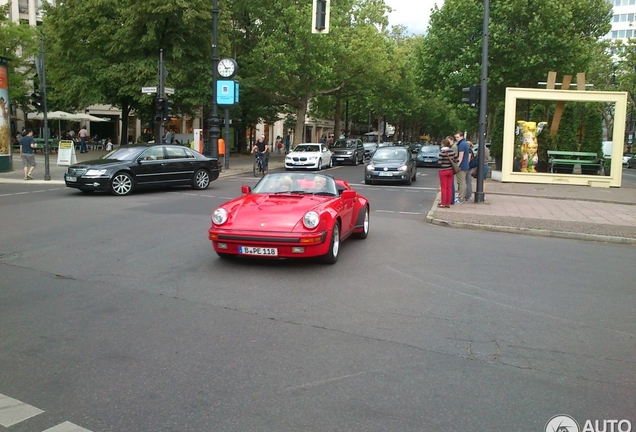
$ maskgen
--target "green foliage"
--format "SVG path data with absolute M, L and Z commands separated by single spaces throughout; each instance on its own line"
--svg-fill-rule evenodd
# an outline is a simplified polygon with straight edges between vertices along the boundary
M 564 107 L 558 131 L 555 138 L 556 144 L 556 149 L 562 151 L 578 151 L 578 128 L 577 111 L 574 103 L 566 103 Z
M 537 87 L 538 81 L 545 81 L 549 71 L 557 71 L 560 76 L 585 71 L 598 60 L 598 39 L 609 31 L 612 6 L 605 0 L 534 0 L 530 3 L 526 0 L 505 0 L 490 3 L 489 41 L 488 114 L 493 115 L 498 103 L 504 100 L 506 87 Z M 461 89 L 479 81 L 481 74 L 482 32 L 483 2 L 479 0 L 445 0 L 443 6 L 433 11 L 427 36 L 421 39 L 416 49 L 418 57 L 418 82 L 423 88 L 436 92 L 449 101 L 459 102 L 462 96 Z
M 142 86 L 157 85 L 157 68 L 160 48 L 164 53 L 165 67 L 169 74 L 165 85 L 175 88 L 174 111 L 187 113 L 199 108 L 209 96 L 209 75 L 211 8 L 206 0 L 183 0 L 168 2 L 156 0 L 66 0 L 62 6 L 47 8 L 43 24 L 48 63 L 47 76 L 51 106 L 60 109 L 76 110 L 95 103 L 109 104 L 121 108 L 125 123 L 130 109 L 143 111 L 153 98 L 140 92 Z
M 600 158 L 602 155 L 602 142 L 603 138 L 602 133 L 602 116 L 597 103 L 587 103 L 581 104 L 580 111 L 582 134 L 580 151 L 587 152 L 596 152 Z

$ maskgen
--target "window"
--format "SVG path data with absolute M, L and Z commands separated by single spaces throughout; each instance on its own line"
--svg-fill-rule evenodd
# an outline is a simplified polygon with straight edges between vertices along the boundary
M 618 37 L 618 31 L 612 31 L 611 34 L 611 39 L 617 39 Z
M 625 30 L 619 30 L 618 33 L 618 38 L 625 38 Z
M 628 15 L 627 21 L 629 22 L 633 22 L 634 20 L 634 13 L 630 13 L 626 15 Z
M 620 19 L 620 15 L 616 14 L 612 16 L 612 22 L 619 22 Z
M 141 159 L 144 160 L 150 161 L 157 160 L 164 160 L 163 147 L 154 147 L 147 150 L 143 153 L 142 152 Z
M 186 149 L 182 147 L 166 147 L 167 158 L 172 159 L 180 159 L 187 158 L 189 157 L 187 153 L 186 154 Z
M 627 30 L 626 31 L 626 37 L 629 38 L 633 37 L 633 30 L 631 29 Z

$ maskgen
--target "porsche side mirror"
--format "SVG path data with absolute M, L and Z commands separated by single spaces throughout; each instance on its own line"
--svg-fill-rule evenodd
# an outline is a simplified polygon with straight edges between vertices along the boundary
M 351 199 L 355 198 L 357 194 L 355 190 L 347 189 L 349 190 L 344 190 L 341 195 L 342 199 Z
M 251 189 L 250 186 L 244 185 L 242 187 L 241 185 L 241 190 L 242 194 L 246 195 L 251 193 Z

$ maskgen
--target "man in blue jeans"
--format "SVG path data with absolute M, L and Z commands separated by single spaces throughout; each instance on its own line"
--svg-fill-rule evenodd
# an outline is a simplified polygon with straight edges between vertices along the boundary
M 469 148 L 468 144 L 464 138 L 463 132 L 459 131 L 456 132 L 454 137 L 457 144 L 458 158 L 459 162 L 458 164 L 461 170 L 461 171 L 454 175 L 457 182 L 459 202 L 465 202 L 467 189 L 466 183 L 467 179 L 470 179 L 469 158 Z

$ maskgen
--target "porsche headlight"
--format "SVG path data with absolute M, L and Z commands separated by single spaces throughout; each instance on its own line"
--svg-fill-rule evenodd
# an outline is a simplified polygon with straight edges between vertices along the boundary
M 406 171 L 408 170 L 408 166 L 406 165 L 401 165 L 399 168 L 400 171 Z
M 88 169 L 84 176 L 99 176 L 104 175 L 107 171 L 107 169 Z
M 306 213 L 303 218 L 303 223 L 305 227 L 311 229 L 315 228 L 318 224 L 320 219 L 318 213 L 314 212 L 315 211 L 311 211 L 307 213 Z
M 223 208 L 219 208 L 214 211 L 212 218 L 213 223 L 217 225 L 221 225 L 225 223 L 227 221 L 228 215 L 227 211 Z
M 368 164 L 366 168 L 368 171 L 372 171 L 376 169 L 375 168 L 373 164 Z

